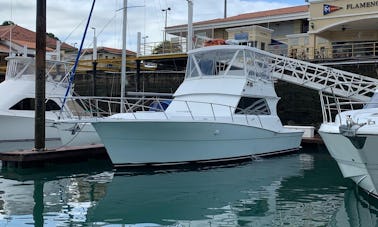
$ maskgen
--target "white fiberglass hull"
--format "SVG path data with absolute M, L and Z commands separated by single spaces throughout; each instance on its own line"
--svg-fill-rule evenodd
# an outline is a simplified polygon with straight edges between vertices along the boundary
M 23 141 L 34 140 L 35 136 L 35 121 L 34 117 L 25 116 L 11 115 L 12 114 L 6 115 L 0 114 L 0 124 L 3 130 L 0 130 L 0 141 Z M 53 127 L 51 122 L 46 122 L 45 134 L 46 139 L 51 140 L 59 140 L 59 135 L 57 129 Z
M 319 132 L 331 155 L 336 161 L 344 177 L 352 179 L 355 183 L 369 193 L 373 194 L 376 197 L 378 197 L 378 170 L 376 167 L 378 164 L 378 155 L 377 151 L 378 143 L 378 135 L 371 134 L 369 135 L 359 135 L 349 138 L 331 130 L 325 130 L 326 126 L 323 124 Z
M 66 122 L 59 122 L 54 125 L 58 128 L 60 137 L 63 145 L 66 146 L 77 146 L 93 144 L 102 144 L 101 140 L 98 135 L 91 123 L 78 123 L 72 122 L 74 123 Z
M 276 132 L 255 127 L 235 124 L 214 122 L 167 121 L 162 120 L 158 121 L 105 121 L 92 123 L 102 140 L 114 165 L 119 166 L 151 164 L 172 164 L 190 162 L 213 161 L 229 160 L 243 158 L 253 158 L 254 155 L 258 156 L 271 155 L 277 152 L 286 152 L 295 150 L 299 148 L 303 132 L 286 130 L 282 132 Z

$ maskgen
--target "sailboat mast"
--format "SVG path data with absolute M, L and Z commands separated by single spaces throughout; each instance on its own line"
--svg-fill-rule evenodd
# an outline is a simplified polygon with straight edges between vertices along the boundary
M 127 0 L 124 0 L 123 3 L 123 18 L 122 37 L 122 56 L 121 75 L 121 93 L 120 108 L 120 112 L 123 113 L 125 112 L 124 98 L 125 94 L 125 89 L 127 85 L 126 74 L 126 37 L 127 17 Z

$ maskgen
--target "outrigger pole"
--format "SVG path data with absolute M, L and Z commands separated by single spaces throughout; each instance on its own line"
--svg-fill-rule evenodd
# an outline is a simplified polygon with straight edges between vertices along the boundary
M 80 45 L 76 58 L 74 65 L 70 73 L 69 82 L 64 98 L 62 103 L 61 112 L 63 111 L 66 100 L 67 97 L 71 88 L 75 76 L 76 70 L 79 60 L 85 39 L 86 35 L 89 25 L 93 11 L 95 3 L 96 0 L 93 0 L 92 6 L 90 12 L 87 22 L 82 39 Z

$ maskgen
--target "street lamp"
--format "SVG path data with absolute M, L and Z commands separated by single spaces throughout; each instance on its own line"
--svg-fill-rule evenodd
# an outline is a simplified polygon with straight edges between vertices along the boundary
M 143 38 L 142 36 L 143 42 L 143 52 L 144 50 L 143 55 L 145 55 L 146 43 L 146 39 L 150 37 L 148 36 L 144 36 Z
M 163 12 L 165 12 L 165 20 L 164 35 L 164 44 L 166 40 L 166 35 L 167 21 L 167 12 L 171 10 L 171 8 L 169 7 L 165 9 L 162 9 Z
M 95 27 L 91 27 L 91 30 L 92 28 L 94 32 L 93 41 L 93 61 L 96 61 L 97 59 L 97 40 L 96 33 L 96 29 Z

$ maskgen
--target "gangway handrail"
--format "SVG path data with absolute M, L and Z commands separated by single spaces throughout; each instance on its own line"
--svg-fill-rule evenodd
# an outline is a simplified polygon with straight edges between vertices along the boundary
M 373 78 L 337 69 L 291 58 L 263 51 L 265 56 L 269 58 L 272 75 L 274 78 L 316 90 L 322 90 L 325 92 L 330 93 L 334 92 L 338 96 L 351 98 L 360 101 L 368 101 L 378 86 L 378 79 Z M 333 91 L 329 90 L 329 86 L 334 86 Z
M 319 90 L 319 93 L 323 118 L 323 122 L 333 122 L 333 118 L 338 114 L 344 111 L 357 109 L 356 107 L 362 108 L 366 104 L 371 103 L 371 97 L 367 100 L 357 100 L 352 97 L 343 97 L 338 95 L 334 92 L 334 88 L 344 84 L 349 84 L 349 82 L 342 82 L 344 83 L 335 84 L 331 85 Z M 370 84 L 367 82 L 360 82 L 361 85 Z M 329 90 L 332 93 L 328 93 Z

